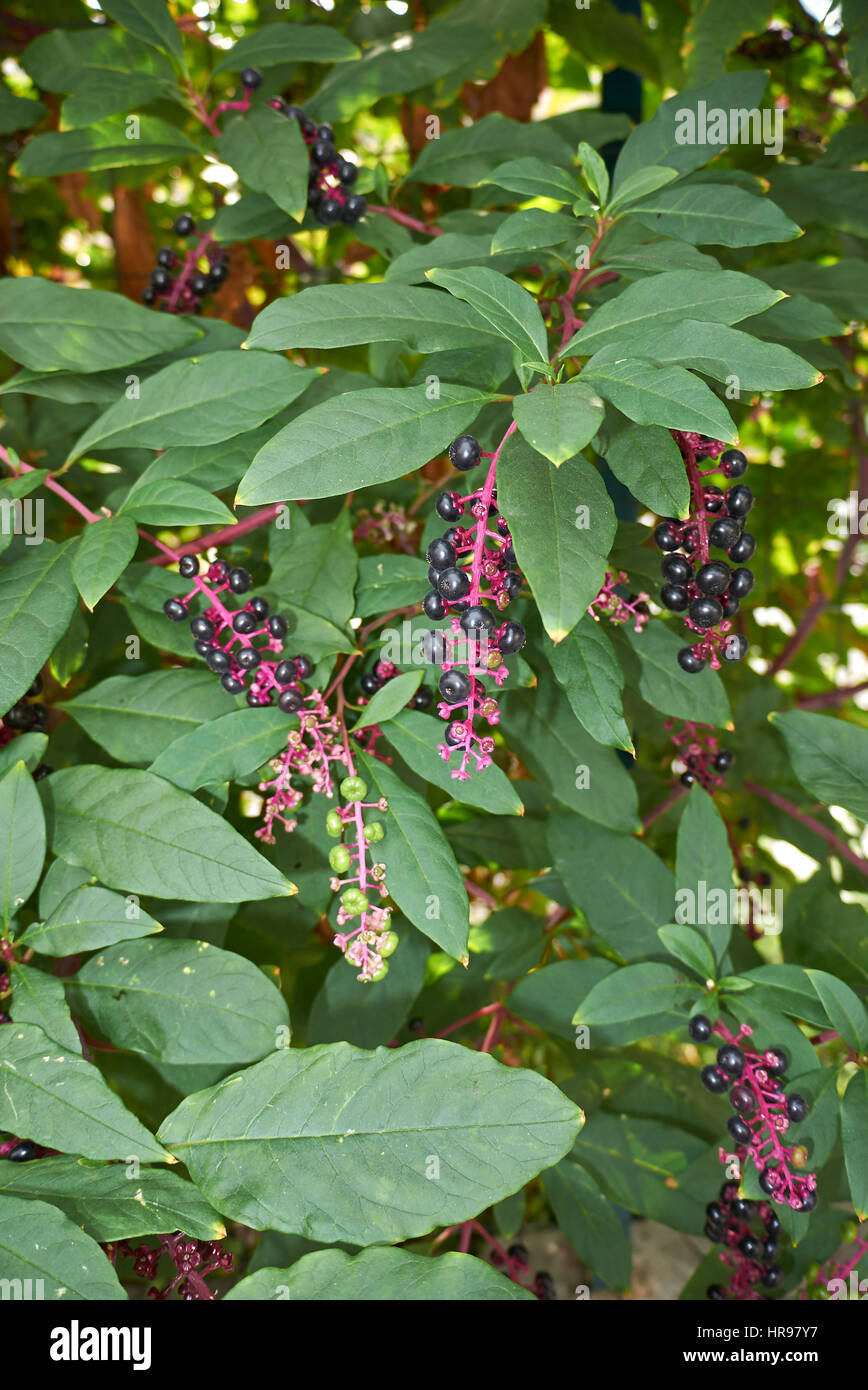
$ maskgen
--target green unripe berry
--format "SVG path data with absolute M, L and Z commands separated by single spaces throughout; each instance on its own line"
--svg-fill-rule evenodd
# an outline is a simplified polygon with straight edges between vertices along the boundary
M 333 847 L 329 854 L 329 863 L 331 867 L 336 873 L 341 874 L 345 873 L 350 867 L 351 859 L 349 850 L 345 844 L 340 844 Z
M 340 838 L 343 834 L 343 822 L 339 814 L 336 810 L 330 810 L 327 815 L 326 820 L 326 830 L 329 836 L 333 838 Z
M 364 826 L 364 837 L 369 844 L 377 843 L 383 839 L 385 832 L 382 822 L 374 821 Z
M 383 979 L 387 975 L 389 968 L 388 962 L 384 960 L 380 967 L 373 974 L 371 978 L 372 982 L 377 982 Z
M 396 932 L 391 931 L 386 934 L 385 942 L 378 947 L 378 952 L 381 956 L 386 957 L 390 956 L 394 953 L 399 943 L 399 938 Z
M 361 801 L 367 793 L 367 786 L 363 780 L 356 776 L 351 776 L 344 779 L 340 785 L 340 792 L 342 797 L 346 800 L 351 802 L 356 801 Z
M 349 888 L 342 894 L 341 899 L 342 904 L 346 912 L 353 916 L 358 915 L 365 911 L 369 906 L 368 900 L 364 894 L 358 888 Z
M 853 1243 L 858 1237 L 859 1231 L 859 1227 L 856 1222 L 850 1221 L 843 1226 L 841 1232 L 842 1241 L 846 1243 Z

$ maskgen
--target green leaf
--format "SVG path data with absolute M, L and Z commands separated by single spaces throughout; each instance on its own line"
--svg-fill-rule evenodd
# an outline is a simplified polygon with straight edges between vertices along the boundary
M 48 736 L 42 733 L 28 732 L 19 735 L 0 749 L 0 778 L 4 777 L 18 761 L 23 761 L 29 772 L 33 771 L 42 760 L 48 743 Z
M 92 686 L 62 706 L 89 735 L 112 756 L 123 762 L 149 763 L 167 751 L 174 741 L 202 725 L 210 727 L 232 708 L 229 698 L 210 671 L 177 669 L 146 672 L 135 676 L 116 676 Z
M 165 81 L 174 83 L 175 77 L 172 67 L 165 57 L 127 31 L 108 25 L 87 24 L 82 28 L 55 27 L 30 43 L 21 58 L 21 64 L 36 85 L 47 90 L 63 92 L 85 88 L 105 77 L 115 77 L 121 74 L 133 79 L 143 74 L 159 77 Z
M 596 353 L 586 365 L 581 378 L 636 423 L 698 432 L 733 443 L 739 435 L 727 409 L 705 382 L 681 366 L 663 366 L 633 357 L 621 357 L 618 348 L 611 346 Z
M 621 183 L 618 193 L 610 201 L 607 208 L 607 215 L 612 216 L 617 212 L 623 213 L 625 208 L 663 187 L 678 177 L 678 171 L 662 165 L 650 165 L 636 170 Z
M 588 1168 L 605 1193 L 629 1211 L 694 1235 L 701 1228 L 705 1198 L 700 1202 L 681 1189 L 681 1177 L 707 1150 L 706 1141 L 672 1124 L 644 1118 L 611 1115 L 599 1112 L 591 1116 L 577 1141 L 572 1156 Z
M 160 1132 L 168 1148 L 188 1167 L 198 1188 L 220 1211 L 257 1229 L 296 1231 L 310 1239 L 364 1245 L 405 1240 L 444 1224 L 465 1220 L 519 1187 L 565 1154 L 582 1123 L 582 1114 L 556 1087 L 532 1071 L 504 1067 L 493 1059 L 444 1040 L 427 1039 L 398 1048 L 364 1052 L 345 1043 L 281 1051 L 215 1087 L 187 1098 L 165 1121 Z M 439 1161 L 439 1180 L 431 1180 L 431 1155 Z
M 45 826 L 41 803 L 32 778 L 23 761 L 18 761 L 0 782 L 0 914 L 5 928 L 31 895 L 41 876 L 46 844 Z
M 658 927 L 658 936 L 669 954 L 680 960 L 698 975 L 703 982 L 715 979 L 716 969 L 714 957 L 706 940 L 691 926 L 675 923 Z
M 516 786 L 494 762 L 465 781 L 453 778 L 450 766 L 436 750 L 442 740 L 445 726 L 429 716 L 409 710 L 405 710 L 392 718 L 384 731 L 384 738 L 414 773 L 446 792 L 457 801 L 484 809 L 494 814 L 523 815 L 523 807 Z
M 769 0 L 736 0 L 726 5 L 721 5 L 713 0 L 695 0 L 685 34 L 684 52 L 687 60 L 687 73 L 691 80 L 697 75 L 720 71 L 726 66 L 726 54 L 738 47 L 742 38 L 748 35 L 757 35 L 765 31 L 773 10 Z
M 572 159 L 572 146 L 545 122 L 518 122 L 496 112 L 488 115 L 466 127 L 444 131 L 438 140 L 427 142 L 407 177 L 410 182 L 448 184 L 458 187 L 473 187 L 487 179 L 506 160 L 529 156 L 570 166 Z
M 45 1157 L 35 1164 L 5 1164 L 0 1180 L 0 1203 L 10 1198 L 25 1200 L 44 1199 L 95 1241 L 106 1242 L 152 1235 L 154 1231 L 182 1230 L 190 1239 L 209 1241 L 222 1239 L 227 1232 L 218 1214 L 190 1182 L 165 1169 L 145 1167 L 134 1181 L 125 1165 L 110 1164 L 100 1166 L 72 1157 Z
M 533 156 L 527 156 L 522 158 L 509 160 L 497 166 L 488 177 L 481 180 L 482 184 L 491 184 L 520 194 L 527 198 L 544 197 L 560 203 L 572 205 L 584 197 L 577 181 L 572 174 Z M 587 211 L 592 212 L 591 203 L 587 203 Z
M 591 738 L 567 706 L 560 690 L 553 681 L 541 678 L 537 690 L 509 692 L 503 699 L 505 733 L 509 742 L 538 781 L 565 806 L 592 820 L 619 830 L 630 831 L 638 828 L 638 802 L 635 782 L 611 748 L 604 747 Z
M 827 804 L 842 806 L 863 821 L 868 820 L 868 730 L 834 716 L 798 711 L 776 712 L 768 716 L 784 738 L 795 775 L 804 788 L 813 796 Z
M 233 1286 L 225 1296 L 228 1301 L 283 1299 L 297 1301 L 466 1301 L 526 1301 L 536 1296 L 474 1256 L 451 1252 L 434 1258 L 400 1249 L 379 1247 L 365 1250 L 353 1257 L 338 1250 L 323 1250 L 307 1254 L 287 1269 L 261 1268 Z
M 752 986 L 747 1001 L 751 1006 L 755 999 L 758 1006 L 777 1011 L 825 1028 L 831 1025 L 824 1001 L 816 989 L 808 972 L 800 967 L 789 964 L 761 965 L 743 973 L 740 978 L 749 981 Z
M 40 1027 L 53 1044 L 77 1054 L 81 1052 L 81 1042 L 65 999 L 62 981 L 40 969 L 13 961 L 8 966 L 13 992 L 10 1011 L 15 1025 L 30 1024 Z
M 601 206 L 606 204 L 609 191 L 609 175 L 604 160 L 591 145 L 586 142 L 580 142 L 578 146 L 577 157 L 582 170 L 582 174 L 592 193 Z
M 868 1212 L 868 1075 L 860 1069 L 850 1079 L 841 1104 L 841 1124 L 844 1159 L 851 1196 L 858 1220 L 864 1221 Z
M 113 115 L 93 124 L 61 132 L 49 132 L 37 135 L 26 144 L 16 163 L 16 172 L 23 179 L 41 179 L 84 170 L 99 171 L 177 163 L 199 155 L 198 147 L 176 127 L 153 116 L 143 115 L 138 118 L 137 136 L 130 137 L 127 116 Z
M 46 113 L 46 107 L 42 102 L 13 95 L 4 84 L 0 83 L 0 134 L 10 134 L 16 131 L 29 129 L 40 121 Z
M 290 534 L 289 545 L 275 556 L 275 544 L 271 545 L 272 574 L 269 586 L 277 594 L 281 608 L 289 601 L 340 626 L 347 624 L 354 611 L 353 591 L 355 587 L 359 563 L 353 538 L 349 509 L 344 509 L 332 523 L 310 526 L 299 534 Z
M 110 888 L 191 902 L 236 902 L 293 894 L 296 889 L 235 830 L 196 799 L 148 772 L 81 766 L 60 770 L 42 783 L 52 825 L 52 849 L 68 862 L 86 867 Z
M 267 104 L 261 104 L 231 120 L 218 140 L 218 150 L 221 161 L 235 169 L 244 183 L 255 191 L 265 193 L 294 221 L 301 223 L 306 209 L 310 160 L 298 121 L 291 119 Z
M 468 427 L 491 396 L 471 388 L 440 382 L 436 399 L 430 399 L 427 386 L 353 391 L 313 407 L 281 430 L 259 451 L 238 489 L 237 504 L 256 505 L 266 502 L 334 496 L 387 481 L 413 471 L 444 450 L 451 440 Z
M 625 1291 L 629 1285 L 631 1269 L 631 1248 L 626 1229 L 612 1204 L 589 1174 L 569 1157 L 543 1173 L 543 1183 L 557 1223 L 579 1257 L 609 1288 Z
M 667 964 L 644 962 L 616 970 L 595 984 L 576 1009 L 572 1019 L 573 1025 L 583 1025 L 591 1029 L 591 1045 L 621 1047 L 648 1037 L 670 1032 L 682 1026 L 686 1020 L 686 1012 L 697 991 L 696 984 L 685 979 L 683 972 Z
M 642 959 L 657 950 L 657 928 L 671 921 L 675 890 L 675 879 L 670 869 L 641 841 L 612 831 L 582 818 L 558 815 L 552 818 L 549 827 L 549 841 L 557 872 L 573 903 L 582 910 L 592 928 L 627 961 Z
M 281 352 L 291 348 L 331 348 L 379 342 L 400 342 L 416 353 L 500 343 L 503 337 L 488 321 L 468 305 L 432 288 L 413 288 L 388 284 L 366 284 L 358 285 L 322 285 L 309 288 L 296 295 L 276 300 L 256 317 L 244 346 Z
M 833 975 L 821 970 L 807 969 L 806 974 L 823 1005 L 831 1025 L 848 1045 L 860 1053 L 868 1052 L 868 1012 L 859 997 L 845 984 Z
M 736 271 L 711 272 L 692 270 L 672 270 L 634 282 L 591 314 L 586 323 L 560 351 L 559 356 L 588 355 L 611 343 L 624 346 L 633 342 L 635 334 L 653 332 L 679 324 L 686 318 L 716 323 L 730 324 L 763 311 L 784 296 L 758 280 Z
M 686 319 L 676 327 L 631 335 L 631 349 L 660 363 L 681 362 L 714 379 L 729 384 L 735 379 L 741 390 L 779 390 L 802 389 L 818 384 L 824 377 L 811 364 L 784 345 L 762 341 L 743 331 L 719 324 Z
M 395 676 L 376 692 L 362 709 L 355 724 L 354 729 L 368 728 L 376 724 L 383 724 L 392 719 L 404 709 L 421 683 L 424 674 L 422 670 L 405 672 Z
M 262 356 L 231 350 L 177 361 L 141 381 L 139 394 L 131 399 L 124 396 L 95 420 L 73 445 L 68 461 L 94 449 L 134 446 L 161 449 L 173 446 L 213 444 L 259 426 L 301 394 L 317 375 L 314 369 L 302 369 L 277 356 Z
M 721 727 L 730 722 L 731 714 L 725 688 L 718 674 L 707 667 L 698 674 L 687 674 L 677 665 L 676 655 L 688 638 L 673 631 L 662 622 L 650 622 L 639 635 L 631 629 L 626 630 L 626 637 L 641 663 L 638 686 L 640 695 L 659 713 L 711 724 Z
M 427 563 L 417 557 L 398 554 L 379 553 L 359 558 L 359 577 L 356 591 L 355 612 L 357 616 L 364 617 L 415 604 L 426 583 Z
M 95 1066 L 51 1041 L 40 1027 L 28 1023 L 8 1025 L 0 1030 L 0 1072 L 4 1078 L 0 1091 L 0 1127 L 28 1137 L 39 1145 L 98 1159 L 124 1159 L 134 1155 L 142 1161 L 162 1162 L 167 1154 L 110 1089 Z
M 599 397 L 579 379 L 568 383 L 551 386 L 541 382 L 530 393 L 516 396 L 513 403 L 514 417 L 523 436 L 536 451 L 558 466 L 577 454 L 596 434 L 603 419 L 604 407 Z
M 148 770 L 191 793 L 210 783 L 244 780 L 285 747 L 290 723 L 288 716 L 277 708 L 249 708 L 236 710 L 201 724 L 178 737 L 160 752 Z
M 575 218 L 569 215 L 535 208 L 519 211 L 504 219 L 492 238 L 490 250 L 492 254 L 521 250 L 528 253 L 527 262 L 533 259 L 529 253 L 535 249 L 556 246 L 573 237 L 578 229 Z
M 42 922 L 35 922 L 18 939 L 39 954 L 55 957 L 63 957 L 94 950 L 162 931 L 162 926 L 139 906 L 134 898 L 125 898 L 99 886 L 80 886 L 67 893 Z M 40 895 L 40 911 L 44 910 Z
M 406 786 L 390 767 L 361 753 L 358 757 L 360 775 L 369 783 L 372 799 L 386 797 L 390 807 L 384 822 L 385 835 L 377 850 L 377 858 L 386 865 L 386 885 L 399 910 L 421 931 L 449 954 L 458 959 L 466 955 L 469 926 L 468 896 L 452 851 L 438 822 L 425 801 Z
M 17 558 L 14 564 L 0 565 L 0 705 L 6 711 L 24 694 L 66 630 L 76 606 L 76 593 L 71 576 L 71 563 L 74 540 L 58 547 L 44 540 L 33 554 Z
M 92 611 L 98 602 L 111 587 L 133 557 L 138 543 L 136 527 L 132 518 L 119 516 L 101 519 L 85 528 L 73 557 L 72 576 L 85 604 Z
M 121 1049 L 141 1053 L 167 1063 L 238 1063 L 258 1060 L 277 1046 L 282 1036 L 289 1042 L 289 1014 L 282 996 L 257 965 L 236 954 L 197 940 L 144 940 L 116 945 L 91 958 L 67 983 L 68 998 L 76 1015 Z
M 0 1247 L 3 1259 L 3 1274 L 10 1288 L 10 1297 L 43 1297 L 47 1299 L 126 1301 L 127 1297 L 110 1262 L 97 1243 L 51 1204 L 3 1194 L 0 1198 Z M 20 1289 L 31 1291 L 15 1294 L 16 1283 Z
M 172 352 L 196 341 L 201 335 L 194 325 L 180 316 L 158 314 L 120 295 L 91 289 L 77 290 L 38 276 L 6 277 L 0 280 L 0 349 L 23 366 L 34 369 L 93 373 L 142 361 L 157 354 Z
M 676 873 L 678 894 L 686 890 L 685 903 L 695 906 L 698 899 L 705 903 L 712 893 L 723 892 L 728 905 L 733 884 L 733 856 L 724 822 L 711 795 L 698 784 L 690 790 L 678 827 Z M 676 921 L 687 921 L 699 926 L 717 964 L 721 963 L 730 939 L 733 924 L 727 920 L 730 914 L 726 912 L 722 923 L 697 923 L 690 915 L 684 916 L 676 907 Z M 714 978 L 716 972 L 712 962 L 712 968 L 704 971 L 704 978 Z
M 678 238 L 691 244 L 740 247 L 789 241 L 802 235 L 801 229 L 769 198 L 757 197 L 738 187 L 715 184 L 690 183 L 674 188 L 661 189 L 630 210 L 629 215 L 654 232 Z
M 559 961 L 527 974 L 510 993 L 510 1009 L 537 1026 L 579 1047 L 581 1042 L 571 1021 L 578 1000 L 587 995 L 598 982 L 614 972 L 617 968 L 612 962 L 596 957 L 581 960 L 571 959 Z
M 341 62 L 358 58 L 361 52 L 345 35 L 327 23 L 308 24 L 278 21 L 273 23 L 264 23 L 258 31 L 249 33 L 234 44 L 231 50 L 214 68 L 215 74 L 225 71 L 238 71 L 245 67 L 261 69 L 288 63 L 297 64 L 304 62 Z
M 312 1003 L 307 1032 L 307 1045 L 345 1041 L 364 1048 L 387 1045 L 406 1022 L 409 1011 L 422 988 L 430 949 L 429 941 L 419 932 L 400 923 L 400 946 L 389 960 L 389 974 L 373 989 L 359 984 L 356 971 L 341 957 L 332 965 Z
M 638 425 L 610 413 L 607 422 L 608 443 L 605 449 L 605 460 L 618 479 L 625 484 L 639 501 L 659 515 L 685 517 L 690 503 L 690 486 L 681 453 L 670 431 L 658 425 Z
M 484 267 L 475 267 L 470 269 L 449 271 L 435 270 L 428 272 L 428 278 L 449 291 L 453 296 L 468 303 L 506 340 L 512 342 L 524 358 L 549 360 L 545 325 L 536 302 L 528 291 L 497 271 Z
M 593 739 L 604 745 L 634 753 L 633 742 L 623 716 L 622 692 L 624 685 L 624 675 L 609 638 L 600 623 L 586 614 L 563 642 L 556 645 L 546 643 L 546 654 L 556 678 L 565 691 L 572 711 Z
M 616 525 L 614 508 L 599 474 L 579 455 L 556 467 L 515 434 L 503 447 L 498 467 L 498 506 L 509 522 L 518 563 L 530 583 L 545 629 L 555 643 L 562 641 L 581 618 L 602 585 Z
M 218 524 L 231 525 L 238 519 L 226 505 L 204 488 L 186 482 L 167 479 L 153 479 L 134 488 L 121 506 L 119 513 L 123 518 L 155 526 L 184 526 Z
M 180 65 L 184 67 L 184 59 L 181 35 L 163 0 L 107 0 L 101 8 L 128 31 L 149 45 L 167 54 Z
M 84 87 L 77 88 L 63 103 L 61 110 L 61 121 L 64 129 L 85 127 L 121 112 L 137 111 L 159 100 L 181 102 L 180 94 L 174 81 L 170 82 L 161 76 L 145 73 L 94 71 Z

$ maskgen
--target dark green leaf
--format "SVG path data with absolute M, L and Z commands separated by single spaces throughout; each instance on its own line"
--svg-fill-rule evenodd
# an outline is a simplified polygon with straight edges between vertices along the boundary
M 99 520 L 85 529 L 73 557 L 72 575 L 79 592 L 90 611 L 110 588 L 132 558 L 137 547 L 138 539 L 135 523 L 131 517 L 118 516 Z
M 96 1242 L 53 1205 L 46 1202 L 26 1200 L 3 1193 L 0 1197 L 0 1248 L 3 1252 L 3 1274 L 10 1290 L 9 1297 L 109 1301 L 126 1301 L 127 1297 L 109 1260 Z M 26 1291 L 16 1294 L 16 1286 Z
M 49 911 L 44 921 L 30 925 L 19 939 L 39 954 L 56 957 L 70 956 L 80 952 L 86 952 L 162 931 L 161 925 L 142 909 L 135 897 L 125 898 L 100 886 L 80 886 L 68 893 Z M 40 910 L 45 911 L 40 890 Z M 54 862 L 63 866 L 62 859 Z

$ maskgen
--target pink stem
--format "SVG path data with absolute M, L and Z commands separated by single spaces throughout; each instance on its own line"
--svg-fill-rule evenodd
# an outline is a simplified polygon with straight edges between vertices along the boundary
M 199 553 L 209 548 L 233 542 L 237 538 L 268 524 L 280 514 L 285 504 L 277 503 L 261 509 L 231 526 L 226 527 L 180 546 L 176 551 L 171 552 L 171 558 L 153 557 L 146 563 L 158 565 L 169 563 L 183 555 Z
M 838 854 L 847 860 L 861 873 L 868 876 L 868 864 L 817 820 L 803 812 L 790 801 L 752 781 L 745 779 L 744 788 L 767 801 L 818 835 Z
M 430 224 L 426 224 L 408 214 L 391 207 L 378 206 L 369 204 L 368 211 L 386 216 L 399 224 L 424 234 L 433 236 L 442 235 L 442 229 Z

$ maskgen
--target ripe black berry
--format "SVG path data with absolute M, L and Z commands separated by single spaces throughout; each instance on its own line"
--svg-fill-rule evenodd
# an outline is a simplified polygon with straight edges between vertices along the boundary
M 23 701 L 17 701 L 3 717 L 3 722 L 9 727 L 24 731 L 30 729 L 32 725 L 32 708 Z M 170 602 L 177 602 L 175 599 Z
M 316 207 L 316 214 L 319 221 L 326 225 L 340 220 L 343 206 L 336 198 L 327 196 L 321 198 Z
M 464 672 L 454 669 L 440 675 L 438 686 L 443 699 L 452 704 L 456 704 L 466 701 L 470 697 L 473 687 L 470 679 Z
M 758 1260 L 762 1254 L 762 1241 L 755 1235 L 748 1233 L 739 1241 L 738 1248 L 745 1257 L 752 1260 Z
M 464 632 L 468 634 L 482 632 L 490 633 L 494 630 L 495 622 L 491 610 L 481 605 L 475 605 L 467 608 L 460 618 L 460 625 Z
M 435 502 L 435 511 L 445 522 L 456 522 L 462 516 L 462 509 L 454 493 L 444 491 L 439 494 Z
M 756 549 L 756 539 L 751 533 L 744 532 L 739 539 L 728 551 L 729 557 L 738 564 L 743 564 L 752 558 Z
M 321 138 L 316 140 L 310 148 L 310 154 L 311 158 L 315 164 L 321 167 L 326 166 L 334 162 L 336 158 L 336 151 L 334 145 L 331 140 Z
M 343 205 L 340 220 L 347 225 L 353 225 L 362 218 L 367 210 L 367 203 L 364 197 L 354 193 L 346 199 Z
M 421 686 L 416 692 L 412 699 L 412 704 L 413 708 L 421 710 L 428 708 L 431 704 L 433 699 L 432 691 L 426 686 Z
M 769 1195 L 774 1195 L 777 1190 L 777 1184 L 775 1180 L 775 1170 L 767 1167 L 763 1171 L 759 1176 L 759 1185 L 764 1192 Z
M 229 656 L 223 649 L 212 647 L 209 651 L 205 659 L 208 666 L 214 671 L 221 674 L 228 671 L 232 664 Z
M 780 1246 L 776 1240 L 770 1238 L 763 1241 L 763 1258 L 765 1262 L 771 1264 L 778 1257 L 780 1250 Z
M 738 1078 L 744 1070 L 745 1058 L 741 1050 L 732 1044 L 724 1044 L 717 1052 L 717 1064 L 729 1077 Z
M 738 1115 L 733 1115 L 728 1118 L 726 1125 L 727 1131 L 736 1143 L 741 1144 L 746 1144 L 750 1142 L 752 1136 L 749 1126 Z
M 691 1039 L 696 1042 L 700 1043 L 704 1042 L 711 1036 L 712 1030 L 712 1025 L 710 1020 L 706 1016 L 700 1015 L 695 1015 L 689 1022 L 688 1029 Z
M 460 471 L 468 471 L 478 464 L 481 453 L 480 446 L 476 438 L 470 435 L 461 435 L 450 444 L 448 452 L 450 460 L 453 466 Z
M 747 485 L 738 484 L 728 490 L 726 494 L 727 509 L 730 516 L 734 518 L 746 516 L 752 508 L 755 499 L 752 491 Z
M 208 619 L 203 616 L 197 616 L 190 621 L 190 630 L 195 639 L 206 640 L 213 638 L 215 631 L 214 624 Z
M 726 1091 L 729 1084 L 728 1078 L 720 1073 L 714 1065 L 708 1065 L 703 1068 L 700 1075 L 702 1083 L 712 1094 L 721 1094 Z
M 517 598 L 521 592 L 522 584 L 522 578 L 520 574 L 511 570 L 504 577 L 504 589 L 510 600 Z
M 415 1017 L 409 1021 L 407 1026 L 409 1031 L 416 1033 L 421 1033 L 424 1027 L 424 1023 L 422 1019 L 417 1017 Z
M 775 1212 L 769 1212 L 765 1219 L 764 1224 L 766 1231 L 769 1236 L 774 1236 L 780 1231 L 781 1225 L 780 1220 Z
M 661 563 L 661 572 L 664 578 L 671 584 L 682 586 L 687 585 L 693 577 L 693 568 L 689 561 L 682 555 L 671 553 L 665 555 Z
M 722 594 L 728 588 L 730 580 L 730 571 L 727 565 L 719 561 L 713 561 L 702 566 L 697 573 L 695 583 L 703 594 L 715 596 Z
M 446 614 L 446 605 L 437 590 L 431 589 L 424 597 L 422 601 L 423 612 L 432 620 L 436 621 L 443 618 Z
M 41 762 L 34 770 L 33 775 L 34 781 L 39 781 L 51 774 L 54 769 L 50 766 Z
M 229 585 L 232 591 L 237 594 L 245 593 L 249 588 L 251 584 L 251 578 L 247 570 L 241 567 L 234 567 L 229 572 L 228 577 Z
M 149 306 L 153 305 L 156 301 L 157 296 L 155 291 L 152 286 L 148 285 L 142 292 L 141 297 L 142 302 L 146 305 Z
M 722 1225 L 725 1218 L 725 1213 L 723 1208 L 719 1202 L 710 1202 L 706 1208 L 706 1217 L 708 1221 L 715 1225 Z
M 745 1085 L 735 1085 L 730 1092 L 730 1102 L 735 1110 L 742 1116 L 749 1116 L 753 1114 L 756 1108 L 756 1103 L 752 1091 Z
M 681 784 L 688 788 L 693 786 L 697 780 L 696 776 L 691 772 L 686 772 L 681 775 L 680 780 Z
M 689 601 L 689 596 L 687 588 L 671 583 L 667 583 L 662 587 L 660 596 L 663 606 L 671 611 L 680 612 L 687 608 Z
M 257 629 L 257 621 L 251 612 L 242 610 L 234 616 L 232 623 L 233 629 L 240 634 L 249 634 Z
M 739 1221 L 748 1221 L 752 1218 L 754 1207 L 753 1203 L 748 1199 L 736 1197 L 733 1201 L 731 1205 L 730 1211 L 733 1218 Z
M 791 1122 L 796 1123 L 802 1122 L 806 1117 L 808 1113 L 808 1105 L 805 1099 L 801 1096 L 797 1094 L 792 1094 L 787 1097 L 786 1102 L 787 1115 Z
M 297 679 L 297 672 L 295 662 L 291 660 L 284 659 L 279 662 L 275 668 L 274 674 L 277 684 L 283 686 L 287 686 Z
M 732 634 L 727 636 L 719 652 L 723 660 L 734 662 L 742 660 L 747 653 L 749 644 L 746 637 L 740 634 Z
M 150 282 L 154 290 L 158 293 L 164 293 L 171 287 L 172 281 L 172 277 L 165 268 L 157 266 L 150 274 Z
M 754 586 L 754 575 L 748 568 L 740 567 L 733 571 L 729 591 L 734 597 L 741 599 L 747 596 Z
M 185 604 L 180 600 L 176 598 L 170 598 L 165 601 L 163 608 L 164 612 L 169 619 L 174 622 L 184 621 L 187 616 L 187 610 Z
M 713 763 L 714 772 L 722 773 L 726 772 L 734 765 L 735 755 L 731 750 L 721 749 L 716 756 Z
M 191 578 L 199 573 L 199 559 L 193 554 L 182 556 L 179 565 L 179 571 L 182 576 L 186 578 Z
M 708 533 L 710 544 L 717 548 L 729 551 L 738 541 L 742 533 L 741 524 L 733 518 L 723 517 L 715 521 L 710 528 Z
M 524 646 L 526 641 L 526 633 L 522 624 L 511 620 L 505 626 L 498 640 L 499 650 L 506 655 L 514 654 Z
M 194 643 L 194 649 L 199 656 L 206 658 L 211 646 L 209 641 L 202 639 L 197 639 Z
M 766 1270 L 761 1277 L 761 1281 L 764 1286 L 768 1288 L 775 1289 L 781 1285 L 783 1278 L 783 1273 L 779 1267 L 773 1267 Z
M 299 693 L 293 690 L 285 690 L 278 696 L 277 703 L 279 707 L 283 712 L 292 713 L 296 712 L 303 707 L 303 698 Z
M 297 673 L 299 679 L 304 680 L 311 676 L 314 668 L 313 663 L 309 657 L 305 655 L 297 655 L 294 660 Z
M 360 679 L 360 688 L 362 693 L 368 697 L 372 696 L 380 687 L 381 683 L 372 672 L 367 672 L 362 675 Z
M 262 657 L 259 651 L 252 647 L 247 647 L 239 650 L 235 656 L 236 663 L 245 670 L 253 670 L 261 664 Z
M 719 512 L 723 506 L 723 493 L 721 489 L 714 485 L 707 485 L 704 490 L 704 502 L 706 511 L 713 514 Z
M 173 224 L 173 230 L 178 236 L 185 237 L 191 234 L 195 229 L 195 224 L 194 220 L 190 215 L 185 213 L 176 218 Z
M 719 600 L 713 597 L 703 596 L 692 601 L 689 606 L 689 615 L 694 624 L 701 629 L 708 629 L 717 625 L 723 619 L 723 609 Z
M 463 599 L 470 589 L 470 580 L 466 572 L 455 567 L 449 567 L 440 572 L 437 587 L 441 596 L 450 601 Z
M 286 620 L 282 615 L 275 614 L 268 618 L 267 624 L 268 630 L 271 636 L 277 639 L 281 639 L 287 635 L 288 625 Z
M 221 678 L 221 685 L 226 691 L 232 695 L 240 694 L 244 689 L 244 682 L 229 673 L 225 673 Z
M 261 596 L 252 596 L 247 605 L 258 620 L 264 620 L 269 612 L 270 606 L 267 600 Z
M 815 1191 L 806 1191 L 803 1196 L 799 1210 L 807 1212 L 813 1210 L 817 1205 L 817 1196 Z
M 175 265 L 176 261 L 175 253 L 169 247 L 164 247 L 159 250 L 157 256 L 157 265 L 167 269 L 171 269 Z
M 253 68 L 244 68 L 240 74 L 240 80 L 242 84 L 247 90 L 252 91 L 256 90 L 261 86 L 262 80 L 262 76 L 260 72 Z
M 432 540 L 428 547 L 426 554 L 429 562 L 435 571 L 441 571 L 455 564 L 456 553 L 453 545 L 444 538 L 440 537 Z
M 658 548 L 664 551 L 673 551 L 678 549 L 681 543 L 681 533 L 679 528 L 670 521 L 661 521 L 654 529 L 654 541 Z
M 680 667 L 686 672 L 690 674 L 695 674 L 702 671 L 706 664 L 705 660 L 696 655 L 690 647 L 682 647 L 677 654 L 677 660 Z
M 743 476 L 748 467 L 748 461 L 745 455 L 740 450 L 732 448 L 724 451 L 720 456 L 720 462 L 722 470 L 727 477 L 736 478 Z
M 344 187 L 349 187 L 354 183 L 358 175 L 358 166 L 352 162 L 344 158 L 338 158 L 336 165 L 336 173 L 339 180 Z
M 765 1069 L 775 1075 L 782 1075 L 789 1069 L 790 1061 L 789 1054 L 781 1047 L 776 1046 L 766 1050 L 763 1059 Z
M 10 1149 L 6 1157 L 13 1162 L 26 1162 L 36 1158 L 38 1154 L 38 1145 L 29 1140 L 21 1140 Z

